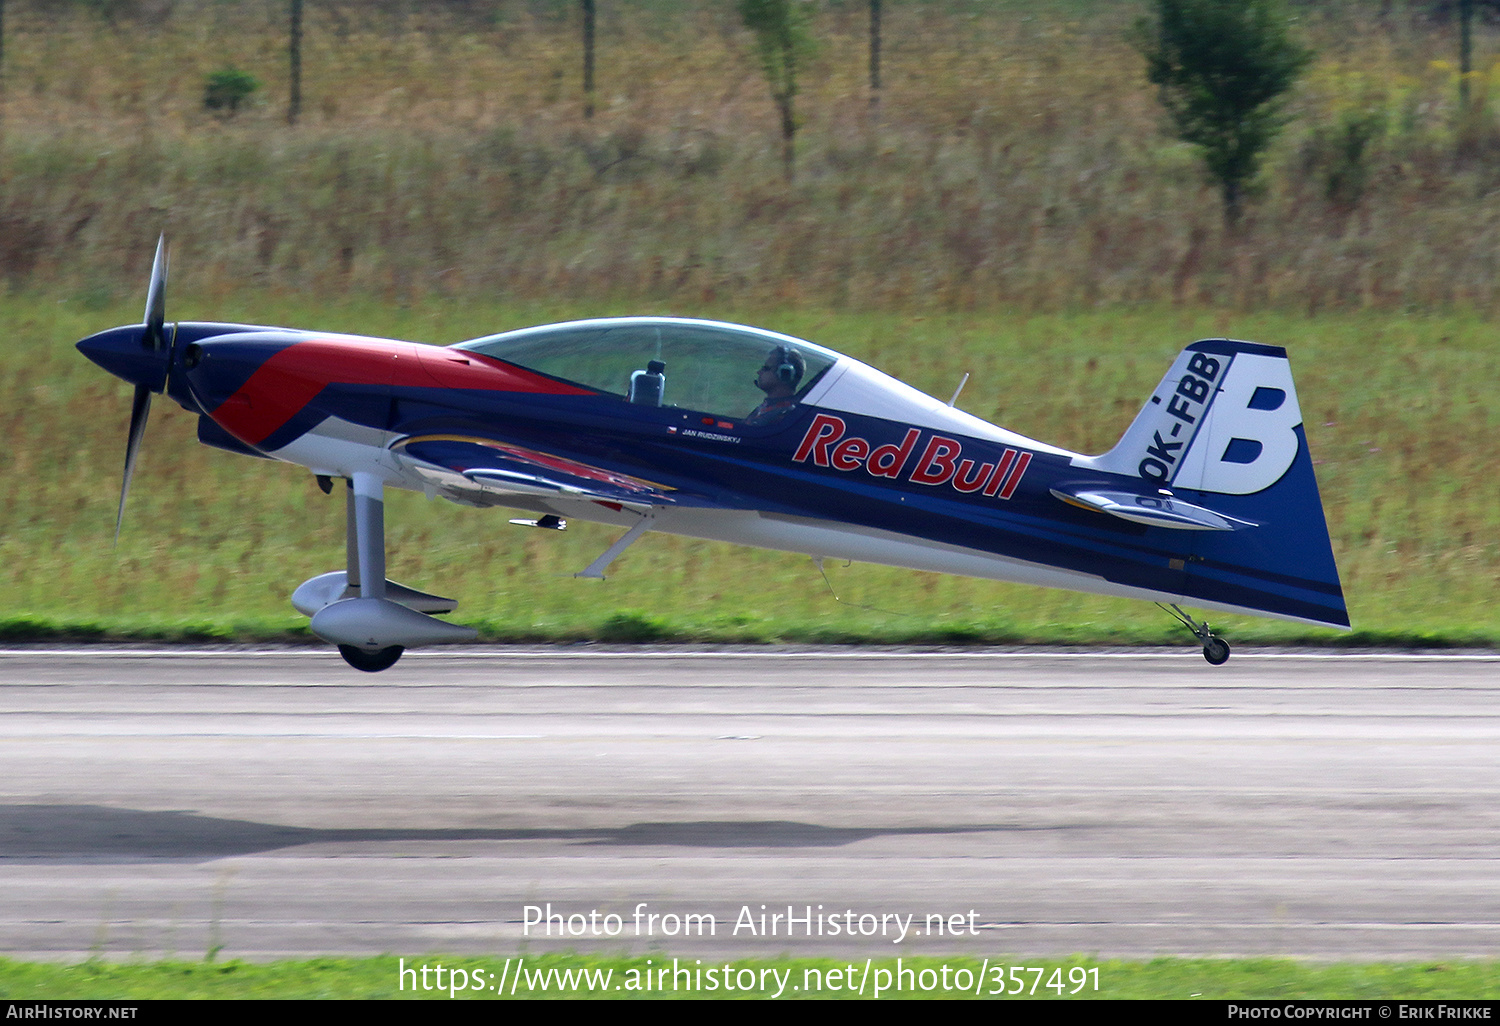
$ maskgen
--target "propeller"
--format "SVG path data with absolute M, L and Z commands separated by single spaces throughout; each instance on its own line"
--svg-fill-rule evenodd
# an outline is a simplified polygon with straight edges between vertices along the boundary
M 127 497 L 141 440 L 143 436 L 151 404 L 151 390 L 143 385 L 139 385 L 135 387 L 123 474 L 122 485 L 118 508 L 114 543 L 117 547 Z
M 134 392 L 114 541 L 117 546 L 127 497 L 139 449 L 149 414 L 152 393 L 165 387 L 166 373 L 170 368 L 169 344 L 165 332 L 165 290 L 168 262 L 164 233 L 159 239 L 153 263 L 141 337 L 141 347 L 153 353 L 163 353 L 163 371 L 161 387 L 154 389 L 146 383 L 137 384 Z
M 155 351 L 163 351 L 167 345 L 164 329 L 165 317 L 165 288 L 168 263 L 164 233 L 159 238 L 154 258 L 144 319 L 145 332 L 142 341 L 143 347 Z

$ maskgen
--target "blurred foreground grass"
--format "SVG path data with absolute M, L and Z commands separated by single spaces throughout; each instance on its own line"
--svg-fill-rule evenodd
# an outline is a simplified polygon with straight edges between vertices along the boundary
M 968 997 L 982 978 L 981 996 L 999 998 L 998 990 L 1028 989 L 1024 995 L 1006 993 L 1012 999 L 1305 1000 L 1487 1000 L 1500 988 L 1500 963 L 1459 961 L 1424 963 L 1318 964 L 1282 959 L 1155 959 L 1148 961 L 1007 957 L 984 960 L 968 956 L 903 956 L 899 969 L 910 970 L 910 982 L 899 994 L 890 990 L 881 997 L 963 997 L 964 988 L 939 984 L 969 980 Z M 427 990 L 397 987 L 401 961 L 392 956 L 265 963 L 168 961 L 118 964 L 93 961 L 71 966 L 0 960 L 0 993 L 10 1000 L 348 999 L 451 999 L 447 988 Z M 663 957 L 566 954 L 525 955 L 523 979 L 552 985 L 518 985 L 514 997 L 777 997 L 776 978 L 786 982 L 780 997 L 855 997 L 865 965 L 820 958 L 681 959 L 689 971 L 722 973 L 726 962 L 740 980 L 755 976 L 756 987 L 675 990 L 669 985 L 659 990 L 654 984 Z M 517 973 L 518 967 L 501 956 L 428 956 L 404 959 L 405 966 L 461 968 L 463 983 Z M 874 959 L 870 977 L 895 981 L 896 957 Z M 498 994 L 459 990 L 456 997 L 486 1000 Z M 577 984 L 581 972 L 590 973 L 594 988 Z M 574 973 L 572 987 L 558 985 L 562 973 Z M 646 973 L 653 974 L 653 989 L 644 991 Z M 1010 977 L 1009 965 L 1031 967 Z
M 1182 345 L 1208 335 L 1246 338 L 1288 347 L 1356 634 L 1247 618 L 1212 617 L 1231 639 L 1277 643 L 1500 644 L 1500 485 L 1495 456 L 1500 355 L 1486 320 L 1468 315 L 1238 313 L 1178 307 L 1053 314 L 970 313 L 935 316 L 738 308 L 711 304 L 629 309 L 433 302 L 399 308 L 355 297 L 331 302 L 240 293 L 226 299 L 173 294 L 169 317 L 287 324 L 445 343 L 524 324 L 608 312 L 657 312 L 740 320 L 799 335 L 870 361 L 932 394 L 947 396 L 965 371 L 972 373 L 961 407 L 1038 439 L 1093 453 L 1113 445 Z M 230 639 L 305 637 L 305 621 L 288 605 L 289 592 L 307 576 L 343 566 L 343 511 L 301 468 L 242 458 L 197 444 L 194 419 L 166 401 L 155 405 L 118 549 L 110 547 L 129 409 L 129 389 L 76 354 L 72 342 L 94 330 L 139 319 L 139 306 L 15 295 L 0 299 L 0 419 L 7 441 L 0 465 L 0 638 L 116 637 Z M 807 558 L 654 535 L 628 550 L 604 582 L 571 579 L 620 532 L 577 522 L 564 534 L 511 527 L 501 510 L 472 510 L 398 491 L 387 498 L 390 577 L 461 600 L 457 616 L 492 640 L 616 640 L 1136 643 L 1181 642 L 1186 636 L 1149 604 L 862 565 L 827 565 L 838 602 Z

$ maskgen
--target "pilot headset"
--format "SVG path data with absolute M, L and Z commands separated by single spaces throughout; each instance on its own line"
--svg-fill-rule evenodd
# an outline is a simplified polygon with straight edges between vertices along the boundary
M 794 384 L 798 376 L 798 371 L 788 347 L 779 344 L 773 351 L 773 356 L 778 362 L 776 369 L 776 375 L 779 381 L 788 384 Z

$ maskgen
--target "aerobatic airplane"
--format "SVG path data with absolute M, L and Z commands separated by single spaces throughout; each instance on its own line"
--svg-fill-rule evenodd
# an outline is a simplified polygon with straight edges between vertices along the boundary
M 361 671 L 385 670 L 409 647 L 468 640 L 473 630 L 436 618 L 457 603 L 386 580 L 383 490 L 403 487 L 471 506 L 513 508 L 535 514 L 516 523 L 557 530 L 573 517 L 627 529 L 581 576 L 595 577 L 644 533 L 656 531 L 794 552 L 1156 601 L 1192 631 L 1213 665 L 1228 659 L 1229 645 L 1179 607 L 1186 604 L 1342 628 L 1349 622 L 1286 354 L 1280 347 L 1222 339 L 1195 342 L 1180 354 L 1119 442 L 1102 456 L 1069 452 L 987 423 L 837 352 L 783 334 L 735 324 L 665 317 L 606 318 L 526 328 L 447 346 L 233 323 L 165 322 L 165 246 L 158 244 L 143 324 L 110 328 L 77 343 L 86 357 L 135 386 L 116 534 L 153 394 L 165 393 L 199 419 L 199 441 L 232 452 L 294 463 L 310 469 L 325 492 L 341 479 L 347 494 L 346 568 L 305 581 L 291 597 L 314 631 Z

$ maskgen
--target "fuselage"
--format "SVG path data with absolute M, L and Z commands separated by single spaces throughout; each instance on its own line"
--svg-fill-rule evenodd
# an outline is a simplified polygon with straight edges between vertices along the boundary
M 243 325 L 184 323 L 173 326 L 172 364 L 164 386 L 173 399 L 202 418 L 199 438 L 209 445 L 295 463 L 326 477 L 378 476 L 385 484 L 477 506 L 504 506 L 628 527 L 649 516 L 651 530 L 803 553 L 1167 602 L 1184 601 L 1314 623 L 1348 622 L 1341 605 L 1306 582 L 1276 579 L 1259 555 L 1238 566 L 1201 531 L 1170 530 L 1107 515 L 1058 499 L 1082 481 L 1095 488 L 1142 489 L 1140 477 L 1101 470 L 1095 458 L 1051 446 L 984 422 L 841 354 L 775 333 L 712 322 L 654 318 L 579 322 L 439 347 L 401 341 Z M 770 422 L 756 420 L 755 370 L 766 350 L 795 345 L 804 364 L 795 403 Z M 154 372 L 103 333 L 79 344 L 97 362 L 134 384 Z M 1219 497 L 1215 507 L 1229 514 L 1251 507 L 1235 497 Z M 1223 575 L 1238 582 L 1226 601 Z

